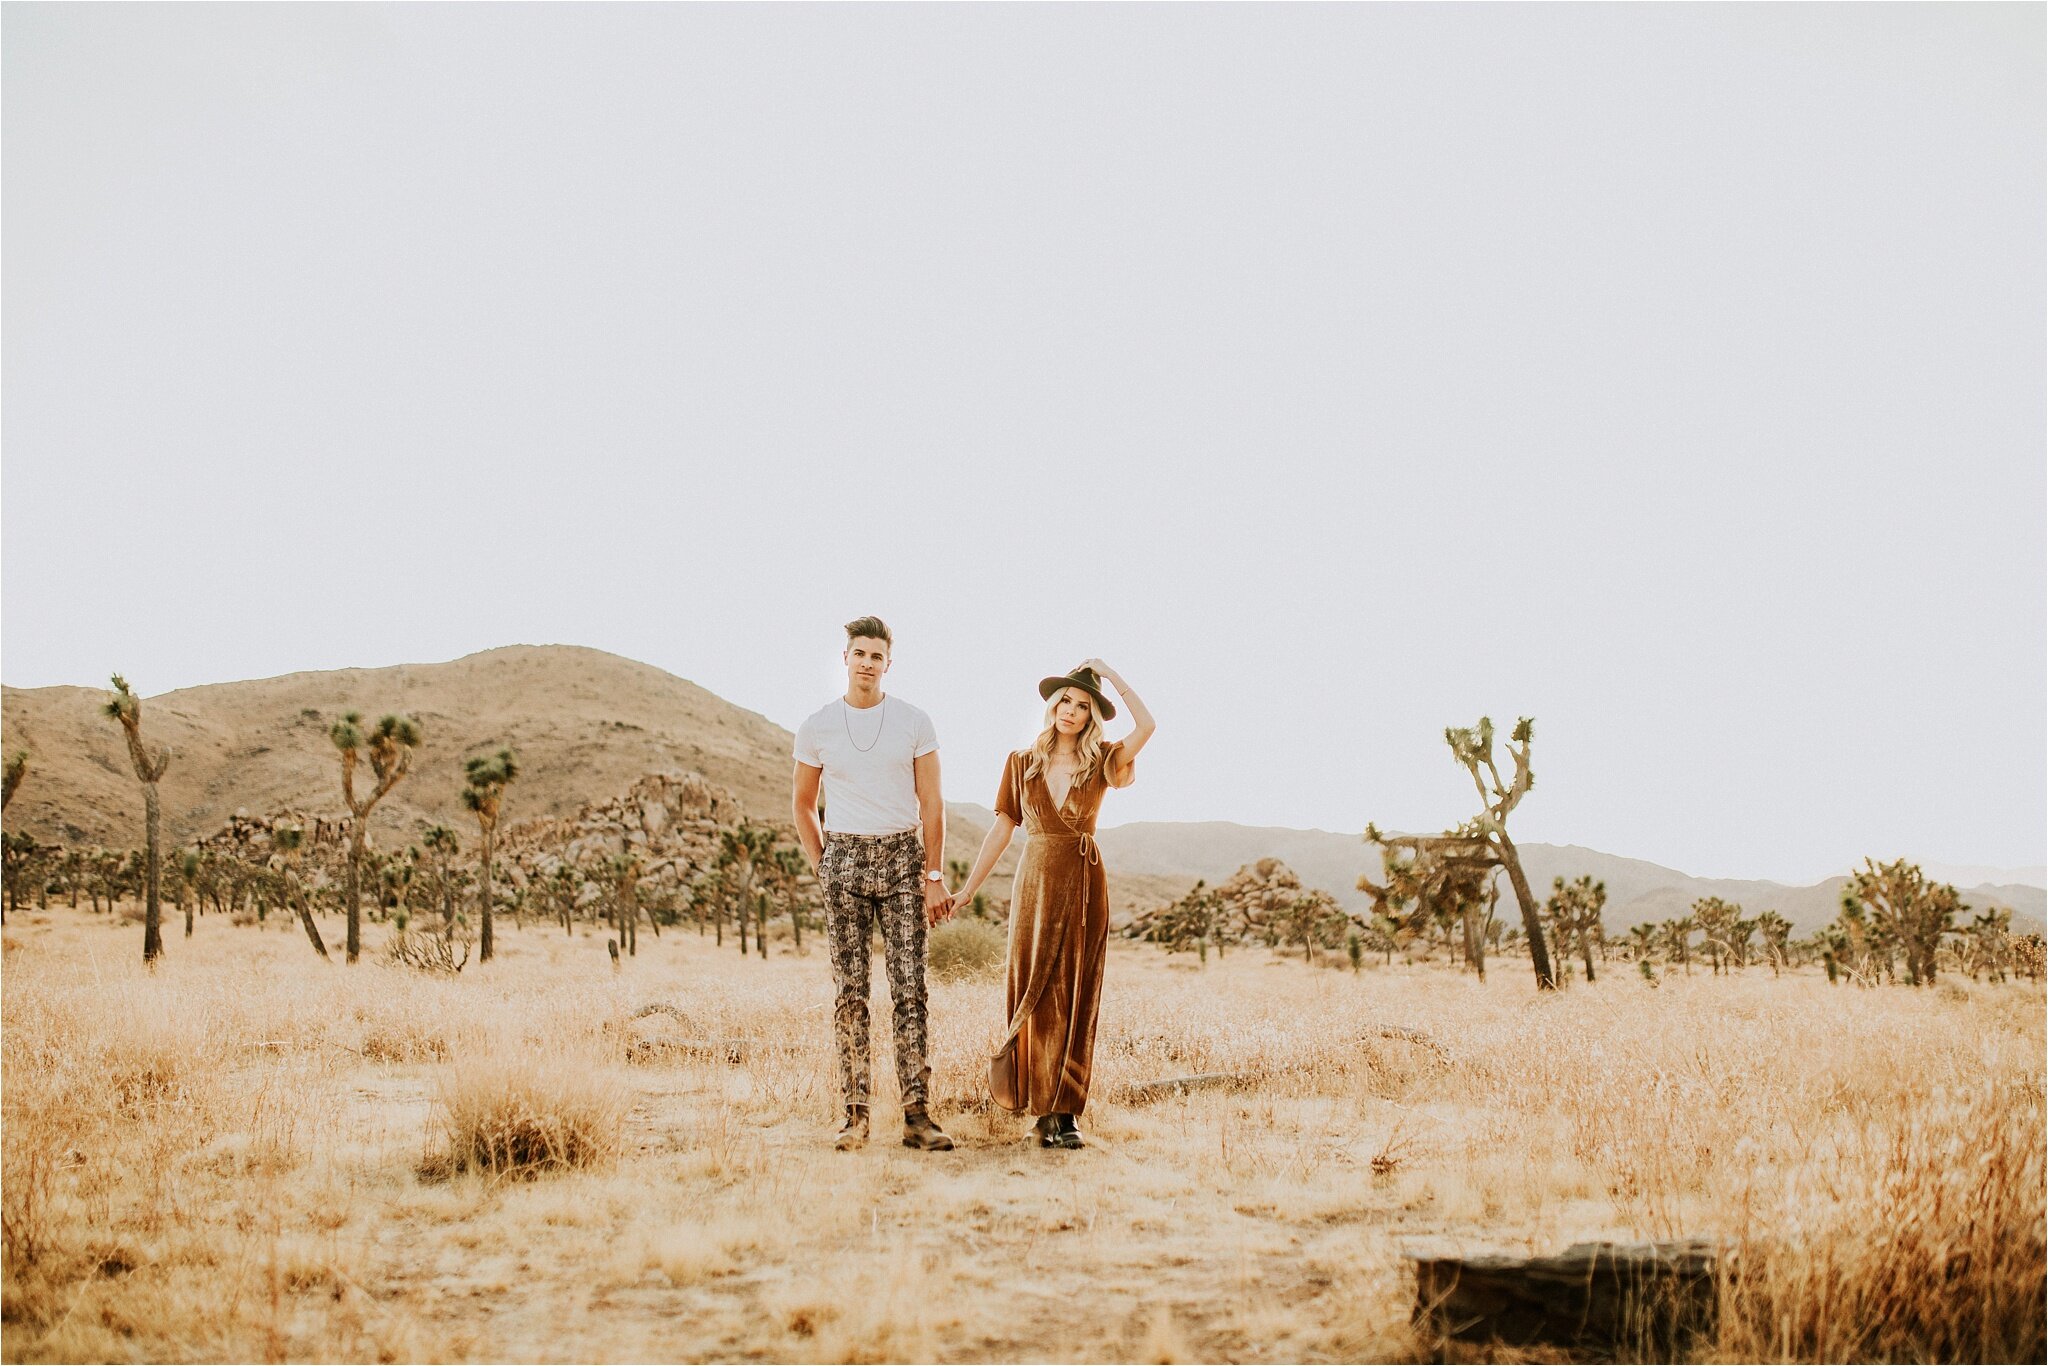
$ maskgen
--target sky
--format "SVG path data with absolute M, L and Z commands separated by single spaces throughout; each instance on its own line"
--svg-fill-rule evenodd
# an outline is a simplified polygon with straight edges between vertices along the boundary
M 1159 719 L 1136 786 L 1114 795 L 1103 821 L 1217 820 L 1338 830 L 1443 828 L 1476 809 L 1443 728 L 1533 715 L 1537 783 L 1509 824 L 1519 840 L 1581 844 L 1701 874 L 1813 882 L 1871 856 L 2008 867 L 2048 863 L 2048 501 L 2043 7 L 2035 5 L 1589 6 L 91 6 L 1 7 L 0 677 L 17 688 L 128 676 L 143 693 L 304 670 L 441 660 L 515 642 L 584 644 L 659 665 L 790 728 L 843 687 L 841 623 L 877 612 L 897 636 L 889 689 L 933 714 L 950 798 L 991 802 L 1003 755 L 1038 728 L 1037 680 L 1095 655 L 1119 669 Z

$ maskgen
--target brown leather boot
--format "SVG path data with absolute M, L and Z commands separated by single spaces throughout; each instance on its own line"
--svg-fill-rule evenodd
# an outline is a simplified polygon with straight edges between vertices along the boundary
M 923 1107 L 905 1109 L 903 1145 L 910 1148 L 932 1151 L 945 1151 L 954 1149 L 954 1142 L 931 1119 Z
M 846 1118 L 836 1137 L 834 1145 L 838 1151 L 851 1151 L 866 1146 L 870 1131 L 869 1107 L 865 1105 L 847 1105 Z

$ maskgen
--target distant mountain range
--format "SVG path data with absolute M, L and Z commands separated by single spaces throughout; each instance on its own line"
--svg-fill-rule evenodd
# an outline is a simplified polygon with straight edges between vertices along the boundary
M 1355 886 L 1360 873 L 1380 876 L 1380 850 L 1365 845 L 1359 835 L 1224 823 L 1141 823 L 1112 827 L 1099 832 L 1099 842 L 1111 872 L 1199 877 L 1214 881 L 1253 859 L 1271 855 L 1285 860 L 1307 885 L 1327 889 L 1349 909 L 1366 910 L 1371 900 Z M 1547 896 L 1556 877 L 1571 879 L 1588 874 L 1605 884 L 1608 896 L 1604 918 L 1611 933 L 1642 922 L 1681 916 L 1696 899 L 1713 896 L 1741 905 L 1749 915 L 1774 908 L 1805 935 L 1836 917 L 1846 874 L 1803 888 L 1762 880 L 1696 878 L 1652 863 L 1577 846 L 1518 843 L 1532 890 Z M 2037 886 L 2007 884 L 1958 888 L 1975 909 L 2001 904 L 2013 909 L 2016 928 L 2039 930 L 2048 911 L 2048 892 Z M 1503 888 L 1504 901 L 1512 905 L 1512 893 Z
M 691 769 L 733 792 L 757 818 L 787 825 L 791 735 L 777 724 L 653 666 L 581 646 L 506 646 L 443 663 L 313 672 L 195 687 L 144 699 L 144 733 L 175 752 L 161 787 L 167 841 L 180 842 L 215 831 L 238 807 L 261 813 L 285 807 L 341 814 L 337 760 L 325 732 L 342 711 L 406 711 L 421 720 L 425 736 L 411 773 L 372 817 L 372 838 L 409 839 L 421 822 L 441 822 L 470 837 L 475 823 L 459 802 L 462 759 L 508 745 L 521 754 L 524 772 L 508 797 L 507 819 L 566 814 L 616 796 L 650 770 Z M 27 749 L 31 770 L 7 816 L 6 826 L 47 840 L 124 847 L 139 843 L 141 801 L 118 727 L 99 712 L 105 691 L 81 687 L 0 688 L 0 724 L 6 750 Z M 1369 901 L 1354 885 L 1360 872 L 1379 873 L 1379 857 L 1356 834 L 1215 823 L 1139 823 L 1106 828 L 1099 836 L 1119 910 L 1152 905 L 1179 895 L 1199 877 L 1215 882 L 1257 858 L 1275 856 L 1352 909 Z M 1654 864 L 1575 846 L 1523 844 L 1525 871 L 1540 896 L 1555 878 L 1591 874 L 1608 888 L 1606 919 L 1611 929 L 1682 914 L 1697 897 L 1720 896 L 1754 913 L 1775 908 L 1804 933 L 1834 917 L 1845 875 L 1805 888 L 1764 881 L 1694 878 Z M 1972 906 L 2008 905 L 2018 926 L 2038 930 L 2048 912 L 2048 891 L 2017 879 L 1963 888 Z M 994 815 L 971 803 L 949 803 L 948 859 L 970 859 Z M 1019 849 L 1013 845 L 988 890 L 1001 901 Z M 1957 872 L 2037 873 L 2042 870 L 1945 869 L 1929 864 L 1929 873 L 1960 883 Z

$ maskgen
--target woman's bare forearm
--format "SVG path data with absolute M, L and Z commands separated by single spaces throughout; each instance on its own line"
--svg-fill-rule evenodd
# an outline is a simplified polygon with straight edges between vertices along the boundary
M 1156 732 L 1156 722 L 1143 701 L 1116 670 L 1096 660 L 1099 674 L 1114 687 L 1119 698 L 1124 704 L 1134 724 L 1134 731 L 1125 741 L 1127 752 L 1134 755 Z
M 1016 826 L 1007 816 L 998 814 L 982 843 L 974 866 L 967 879 L 955 895 L 957 901 L 970 900 L 982 886 L 1011 841 Z

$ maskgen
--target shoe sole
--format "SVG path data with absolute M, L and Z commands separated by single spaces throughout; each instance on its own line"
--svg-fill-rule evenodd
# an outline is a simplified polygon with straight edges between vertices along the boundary
M 932 1142 L 905 1137 L 902 1145 L 913 1150 L 930 1151 L 952 1151 L 956 1145 L 949 1139 L 939 1142 Z

